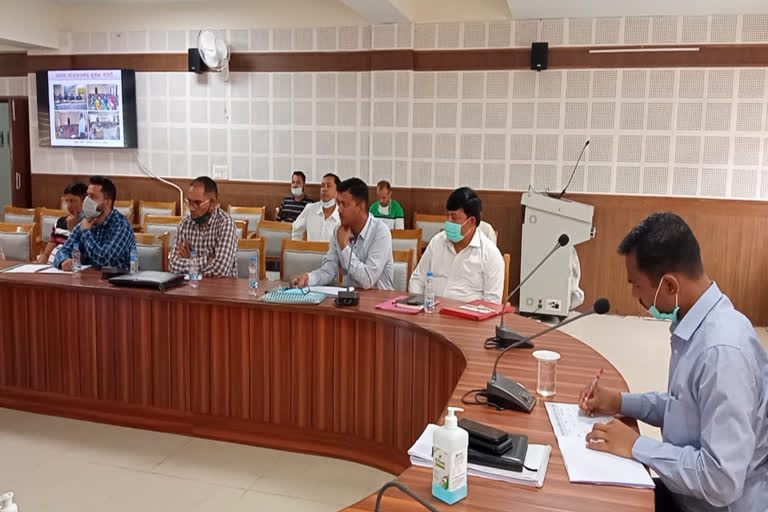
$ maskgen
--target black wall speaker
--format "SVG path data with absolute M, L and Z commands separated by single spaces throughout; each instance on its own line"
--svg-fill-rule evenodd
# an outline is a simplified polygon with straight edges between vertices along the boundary
M 196 73 L 203 73 L 207 68 L 203 61 L 197 48 L 188 48 L 188 71 Z
M 531 48 L 531 69 L 534 70 L 539 71 L 547 69 L 548 65 L 548 42 L 533 42 Z

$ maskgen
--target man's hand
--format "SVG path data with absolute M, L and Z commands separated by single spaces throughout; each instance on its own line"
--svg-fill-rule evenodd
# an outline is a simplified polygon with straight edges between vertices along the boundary
M 94 219 L 83 218 L 83 219 L 80 224 L 81 231 L 86 231 L 92 228 L 93 226 L 93 221 Z
M 594 450 L 611 453 L 626 458 L 632 458 L 632 450 L 635 443 L 640 436 L 636 431 L 619 420 L 614 419 L 610 422 L 605 424 L 601 423 L 594 424 L 593 429 L 586 437 L 587 447 Z
M 591 394 L 591 382 L 580 392 L 578 404 L 581 410 L 590 415 L 598 414 L 605 415 L 615 415 L 620 413 L 622 402 L 620 392 L 603 388 L 598 384 Z
M 351 228 L 339 225 L 337 232 L 337 239 L 340 249 L 343 250 L 347 247 L 351 236 Z
M 177 257 L 184 259 L 189 259 L 191 256 L 191 251 L 189 246 L 184 242 L 177 242 Z
M 61 270 L 69 272 L 73 271 L 72 270 L 72 259 L 67 259 L 62 262 L 61 266 Z
M 67 229 L 71 232 L 75 227 L 77 224 L 77 217 L 78 216 L 69 214 L 66 218 Z
M 298 275 L 291 280 L 291 287 L 296 288 L 303 288 L 307 286 L 309 281 L 309 274 L 306 273 Z
M 47 263 L 48 258 L 46 257 L 45 252 L 43 252 L 37 257 L 36 262 L 36 263 L 40 264 Z

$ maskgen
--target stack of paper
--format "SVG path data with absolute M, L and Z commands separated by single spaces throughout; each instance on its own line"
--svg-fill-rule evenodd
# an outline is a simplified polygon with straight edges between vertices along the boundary
M 474 464 L 468 464 L 468 475 L 511 483 L 539 487 L 543 487 L 552 446 L 529 444 L 524 466 L 538 469 L 538 471 L 531 471 L 524 469 L 520 472 L 506 470 Z M 438 425 L 430 424 L 408 452 L 412 464 L 416 466 L 429 467 L 433 466 L 432 452 L 433 434 Z
M 45 264 L 20 264 L 3 270 L 4 273 L 35 273 L 40 271 L 51 267 L 51 265 Z
M 546 407 L 571 482 L 600 484 L 648 488 L 653 488 L 654 484 L 647 470 L 637 461 L 598 451 L 587 448 L 586 436 L 592 429 L 595 423 L 607 423 L 614 418 L 607 416 L 587 416 L 582 413 L 577 404 L 547 402 Z

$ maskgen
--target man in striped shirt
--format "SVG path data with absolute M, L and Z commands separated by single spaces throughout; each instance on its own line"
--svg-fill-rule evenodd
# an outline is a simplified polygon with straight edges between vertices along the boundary
M 190 213 L 183 218 L 179 226 L 175 246 L 169 258 L 170 272 L 185 274 L 189 272 L 191 251 L 195 250 L 202 262 L 199 268 L 203 276 L 237 278 L 237 242 L 238 238 L 236 226 L 231 217 L 218 206 L 218 190 L 215 181 L 203 175 L 192 182 L 185 202 Z
M 296 171 L 292 173 L 291 188 L 291 195 L 284 198 L 278 211 L 277 216 L 277 221 L 290 222 L 294 222 L 303 211 L 306 205 L 313 202 L 311 199 L 304 194 L 304 190 L 306 179 L 305 174 L 301 171 Z

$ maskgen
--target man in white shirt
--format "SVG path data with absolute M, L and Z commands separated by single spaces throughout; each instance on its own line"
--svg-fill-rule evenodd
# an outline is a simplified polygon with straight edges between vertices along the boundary
M 503 257 L 494 243 L 477 228 L 481 220 L 482 202 L 475 191 L 467 187 L 462 187 L 451 193 L 446 204 L 447 217 L 445 229 L 432 238 L 409 282 L 409 293 L 420 294 L 424 292 L 427 273 L 432 272 L 435 295 L 462 301 L 469 301 L 480 299 L 501 304 L 505 269 Z
M 320 201 L 308 204 L 292 225 L 292 239 L 301 240 L 306 230 L 308 241 L 330 241 L 340 221 L 336 202 L 337 188 L 341 183 L 339 178 L 334 173 L 328 173 L 323 178 L 321 184 Z

